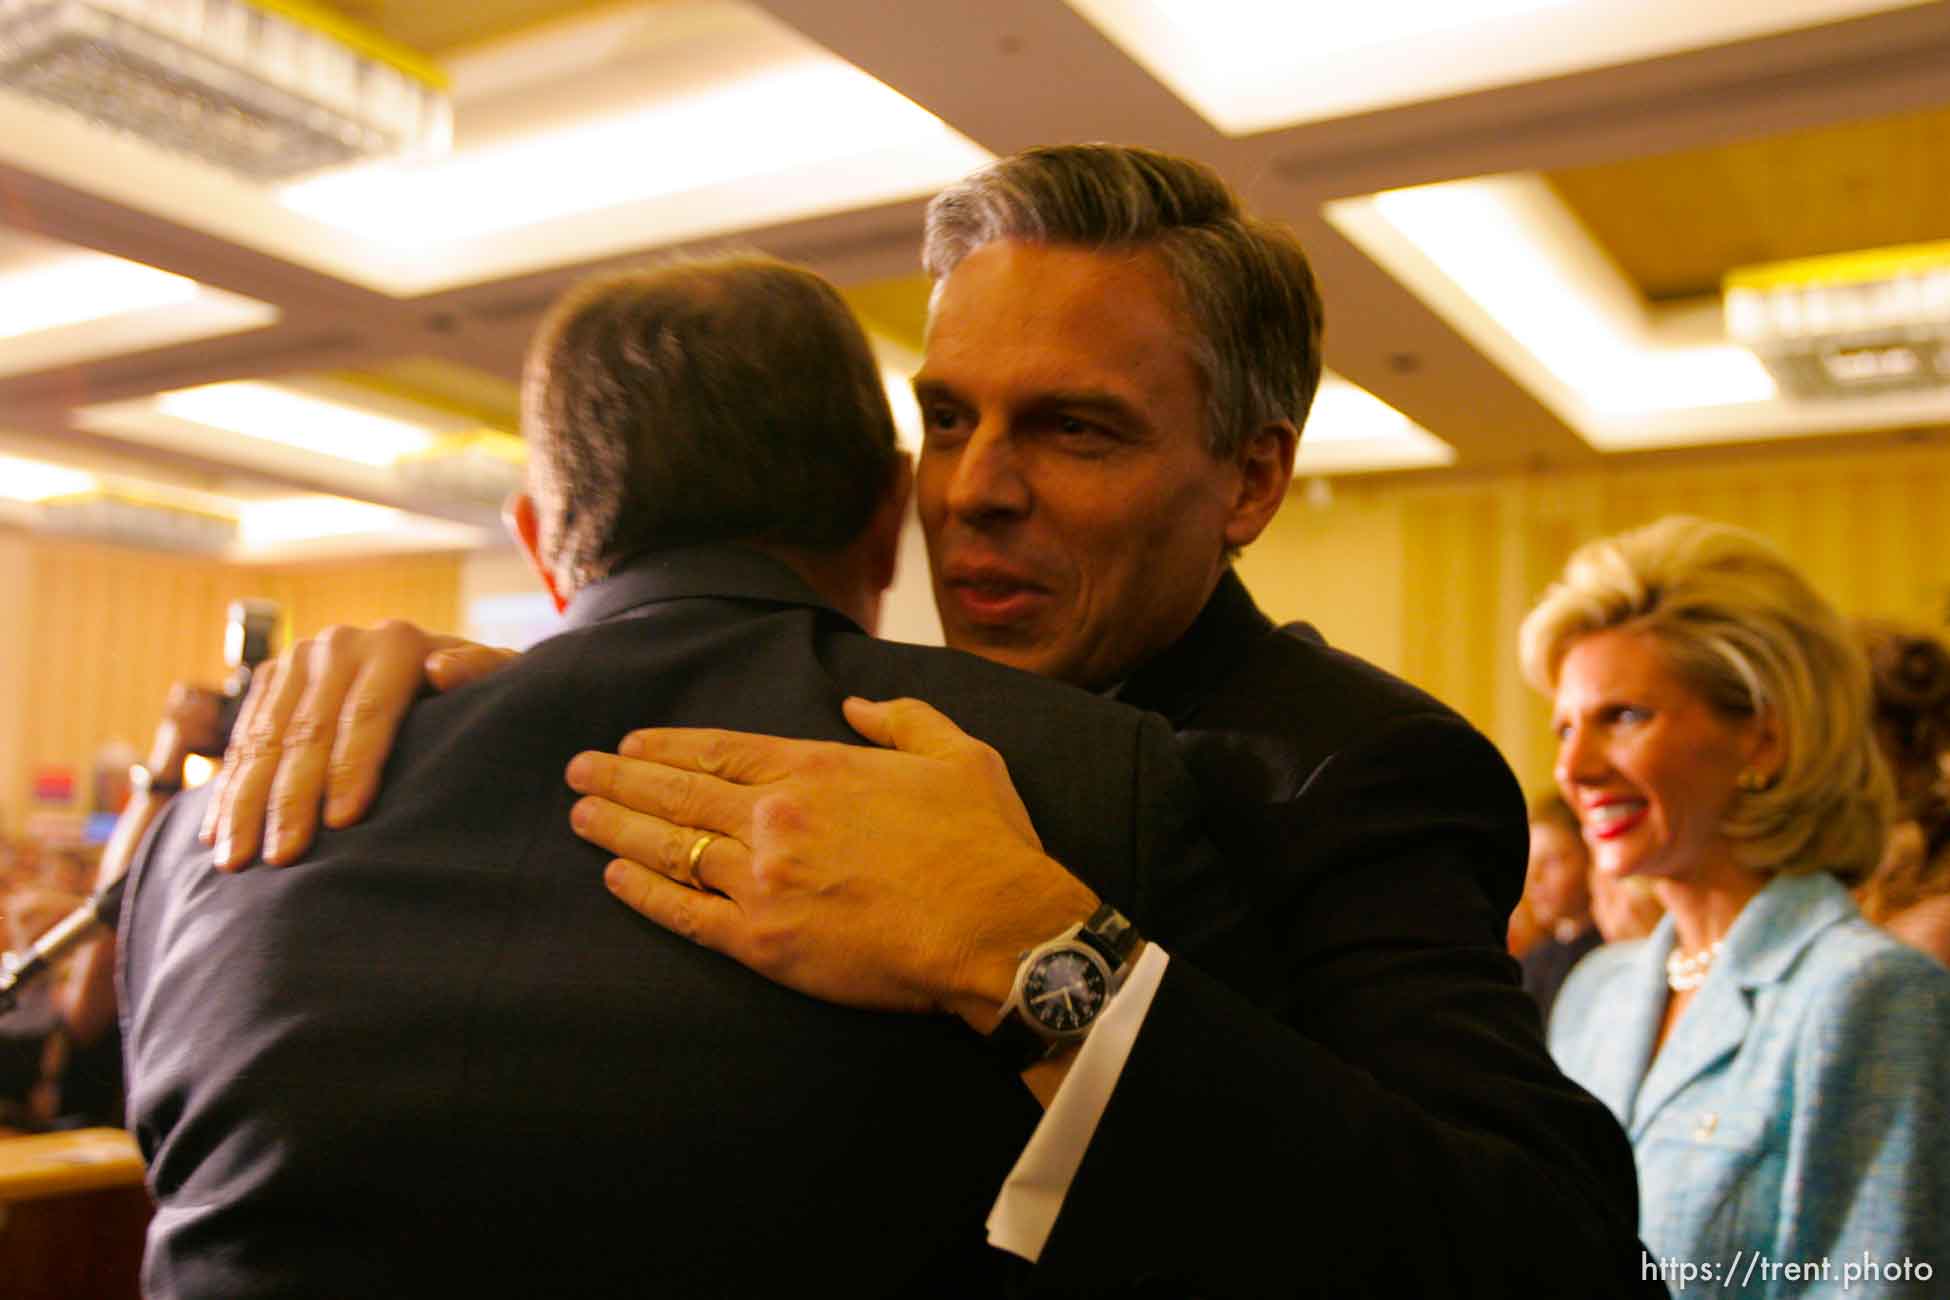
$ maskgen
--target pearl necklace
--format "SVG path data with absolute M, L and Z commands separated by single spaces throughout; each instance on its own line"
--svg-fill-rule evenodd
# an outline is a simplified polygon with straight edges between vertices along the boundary
M 1706 980 L 1723 947 L 1723 941 L 1716 941 L 1696 954 L 1683 954 L 1675 948 L 1666 958 L 1666 975 L 1669 988 L 1675 992 L 1688 992 L 1699 988 Z

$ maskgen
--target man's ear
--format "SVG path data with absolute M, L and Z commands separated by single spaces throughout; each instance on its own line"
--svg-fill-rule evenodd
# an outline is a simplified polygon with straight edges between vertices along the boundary
M 1239 488 L 1225 527 L 1225 541 L 1230 548 L 1241 548 L 1256 540 L 1284 504 L 1291 481 L 1299 434 L 1291 422 L 1279 421 L 1262 426 L 1248 438 L 1239 452 Z
M 567 595 L 559 589 L 555 575 L 540 553 L 538 513 L 533 499 L 527 492 L 516 492 L 509 495 L 504 502 L 502 513 L 504 526 L 526 558 L 531 569 L 547 591 L 558 614 L 566 611 Z

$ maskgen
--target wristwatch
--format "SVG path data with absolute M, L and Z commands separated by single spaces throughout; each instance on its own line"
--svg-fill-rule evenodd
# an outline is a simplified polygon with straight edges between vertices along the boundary
M 1111 906 L 1103 905 L 1088 919 L 1022 954 L 1010 995 L 1003 1007 L 1002 1018 L 986 1040 L 995 1056 L 1016 1073 L 1087 1035 L 1129 973 L 1131 955 L 1141 941 L 1135 927 Z
M 129 780 L 132 794 L 150 794 L 161 797 L 168 797 L 180 793 L 185 787 L 180 773 L 175 779 L 167 778 L 144 763 L 131 764 L 129 771 Z

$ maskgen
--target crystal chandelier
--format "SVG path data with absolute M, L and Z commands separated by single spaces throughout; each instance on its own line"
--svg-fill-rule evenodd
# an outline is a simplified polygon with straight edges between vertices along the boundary
M 266 184 L 356 161 L 446 149 L 451 141 L 451 107 L 440 72 L 424 59 L 319 8 L 289 0 L 0 0 L 0 89 L 26 96 Z

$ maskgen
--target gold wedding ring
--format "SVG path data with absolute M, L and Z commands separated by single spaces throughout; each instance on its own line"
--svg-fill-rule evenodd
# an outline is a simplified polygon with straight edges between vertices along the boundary
M 708 846 L 717 837 L 714 833 L 706 832 L 698 836 L 689 849 L 688 860 L 689 885 L 694 888 L 703 888 L 698 872 L 700 862 L 703 854 Z

